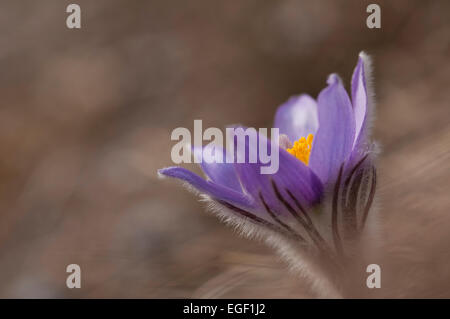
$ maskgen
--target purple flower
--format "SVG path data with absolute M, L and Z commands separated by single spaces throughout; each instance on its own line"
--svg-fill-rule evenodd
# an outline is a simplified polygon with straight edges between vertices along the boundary
M 373 107 L 368 85 L 369 61 L 365 54 L 361 52 L 351 80 L 351 98 L 347 93 L 340 78 L 334 73 L 329 76 L 327 82 L 328 86 L 322 90 L 316 100 L 305 94 L 292 97 L 277 109 L 274 125 L 281 134 L 279 140 L 272 141 L 262 135 L 257 136 L 257 143 L 246 142 L 243 155 L 235 148 L 235 153 L 230 155 L 223 149 L 225 156 L 243 156 L 247 158 L 250 150 L 266 143 L 269 149 L 272 142 L 279 145 L 279 168 L 277 173 L 266 175 L 260 173 L 261 162 L 251 163 L 217 163 L 203 160 L 201 167 L 207 178 L 205 179 L 182 167 L 170 167 L 159 170 L 159 174 L 176 178 L 185 182 L 211 203 L 215 211 L 248 234 L 274 235 L 299 242 L 306 246 L 328 251 L 342 252 L 342 242 L 359 234 L 364 227 L 374 196 L 376 177 L 373 163 L 375 146 L 370 140 L 370 120 Z M 193 149 L 195 155 L 205 156 L 201 149 Z

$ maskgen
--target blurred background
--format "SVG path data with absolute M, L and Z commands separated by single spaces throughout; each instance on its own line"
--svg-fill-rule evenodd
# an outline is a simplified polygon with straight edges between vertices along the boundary
M 360 50 L 373 56 L 377 113 L 374 136 L 381 143 L 379 196 L 383 236 L 382 255 L 375 262 L 383 267 L 381 297 L 450 297 L 450 164 L 449 79 L 450 1 L 257 1 L 192 1 L 60 0 L 24 1 L 3 0 L 0 5 L 0 297 L 108 297 L 137 298 L 190 297 L 210 298 L 231 297 L 264 297 L 317 298 L 304 281 L 287 272 L 286 265 L 265 245 L 241 238 L 211 215 L 195 197 L 170 180 L 158 180 L 156 169 L 172 165 L 170 132 L 178 126 L 193 128 L 193 119 L 202 119 L 204 127 L 219 127 L 239 123 L 255 127 L 270 127 L 276 107 L 292 95 L 307 92 L 316 97 L 330 72 L 339 72 L 347 87 Z M 66 6 L 74 1 L 81 6 L 81 30 L 66 28 Z M 81 265 L 82 289 L 66 288 L 66 265 L 73 263 Z M 381 29 L 366 28 L 366 5 L 375 2 L 381 6 Z

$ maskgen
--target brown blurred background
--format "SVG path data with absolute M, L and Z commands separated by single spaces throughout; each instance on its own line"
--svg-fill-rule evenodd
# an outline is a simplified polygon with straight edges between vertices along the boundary
M 381 297 L 450 297 L 450 176 L 449 67 L 450 9 L 449 1 L 209 1 L 128 1 L 124 0 L 30 1 L 4 0 L 0 5 L 0 297 L 211 297 L 317 297 L 302 280 L 287 272 L 285 264 L 262 244 L 240 238 L 208 213 L 197 199 L 174 182 L 157 180 L 156 169 L 170 165 L 171 131 L 178 126 L 192 128 L 194 119 L 203 119 L 204 127 L 222 127 L 236 122 L 256 127 L 270 127 L 276 107 L 291 95 L 306 92 L 314 96 L 325 86 L 326 75 L 333 72 L 340 73 L 348 87 L 359 50 L 364 50 L 374 57 L 375 88 L 378 102 L 375 136 L 383 146 L 379 169 L 383 246 L 380 260 L 373 260 L 383 267 Z M 67 5 L 73 1 L 82 7 L 82 29 L 70 31 L 65 25 Z M 66 288 L 66 265 L 78 263 L 82 270 L 82 289 Z M 368 29 L 365 24 L 369 2 L 381 5 L 381 29 Z

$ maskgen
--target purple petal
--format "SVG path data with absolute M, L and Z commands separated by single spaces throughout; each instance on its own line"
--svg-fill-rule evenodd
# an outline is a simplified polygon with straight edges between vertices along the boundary
M 249 151 L 259 151 L 258 146 L 261 140 L 261 145 L 267 145 L 267 149 L 271 150 L 271 141 L 262 135 L 257 134 L 258 141 L 251 141 L 246 138 L 245 150 L 245 154 L 237 154 L 237 157 L 245 158 L 245 163 L 236 163 L 235 167 L 241 183 L 246 193 L 250 194 L 254 198 L 259 200 L 259 195 L 260 191 L 268 205 L 278 213 L 282 213 L 283 208 L 273 189 L 272 181 L 274 181 L 286 199 L 289 199 L 286 189 L 290 191 L 296 198 L 307 206 L 314 204 L 321 198 L 323 190 L 322 184 L 317 176 L 302 162 L 281 148 L 277 148 L 279 151 L 279 168 L 277 172 L 273 174 L 261 174 L 261 167 L 267 165 L 262 163 L 259 159 L 256 163 L 249 163 Z M 240 151 L 235 147 L 237 153 Z
M 364 131 L 363 129 L 365 125 L 368 104 L 368 100 L 365 77 L 365 69 L 364 64 L 363 55 L 360 54 L 357 65 L 355 68 L 352 78 L 351 84 L 352 92 L 352 100 L 353 108 L 355 116 L 355 145 L 358 138 L 364 138 Z
M 212 181 L 207 181 L 202 178 L 196 174 L 184 168 L 180 167 L 170 167 L 168 168 L 161 169 L 157 172 L 162 175 L 179 179 L 186 182 L 200 192 L 200 193 L 204 193 L 216 199 L 222 200 L 242 208 L 247 208 L 252 207 L 252 199 L 246 195 L 238 192 L 232 189 L 216 183 Z
M 314 138 L 309 164 L 311 168 L 320 178 L 324 184 L 335 179 L 342 163 L 348 158 L 353 146 L 355 131 L 355 122 L 351 102 L 338 76 L 333 74 L 329 78 L 327 82 L 330 85 L 319 94 L 318 101 L 319 128 Z
M 292 143 L 297 140 L 302 136 L 306 137 L 310 133 L 315 134 L 319 124 L 318 122 L 317 105 L 316 101 L 308 95 L 304 94 L 305 95 L 296 96 L 292 97 L 278 108 L 275 117 L 274 127 L 279 128 L 281 134 L 286 134 Z
M 238 192 L 242 193 L 242 189 L 237 176 L 233 163 L 227 163 L 225 158 L 229 157 L 225 149 L 218 146 L 214 146 L 212 151 L 211 146 L 208 145 L 202 148 L 197 147 L 193 147 L 193 152 L 196 157 L 202 160 L 200 165 L 205 174 L 214 182 L 232 189 Z M 222 161 L 217 161 L 214 157 L 215 151 L 222 153 Z

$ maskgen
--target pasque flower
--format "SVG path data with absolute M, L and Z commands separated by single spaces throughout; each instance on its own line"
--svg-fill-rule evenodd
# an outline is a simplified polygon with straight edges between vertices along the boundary
M 351 96 L 348 95 L 339 76 L 333 73 L 328 77 L 327 86 L 319 94 L 317 100 L 305 94 L 292 97 L 277 109 L 274 125 L 280 132 L 280 140 L 272 141 L 258 134 L 258 142 L 279 144 L 279 171 L 269 175 L 260 174 L 261 163 L 202 163 L 201 168 L 206 175 L 205 179 L 184 168 L 172 167 L 159 170 L 160 175 L 172 177 L 184 181 L 211 203 L 213 210 L 226 220 L 241 229 L 244 234 L 256 235 L 285 250 L 287 243 L 295 245 L 304 251 L 332 256 L 346 255 L 345 246 L 359 238 L 366 224 L 375 194 L 376 178 L 374 162 L 376 148 L 370 138 L 370 129 L 373 106 L 369 83 L 370 64 L 367 56 L 361 52 L 351 80 Z M 247 142 L 245 152 L 257 146 Z M 194 149 L 194 153 L 202 155 L 202 150 Z

